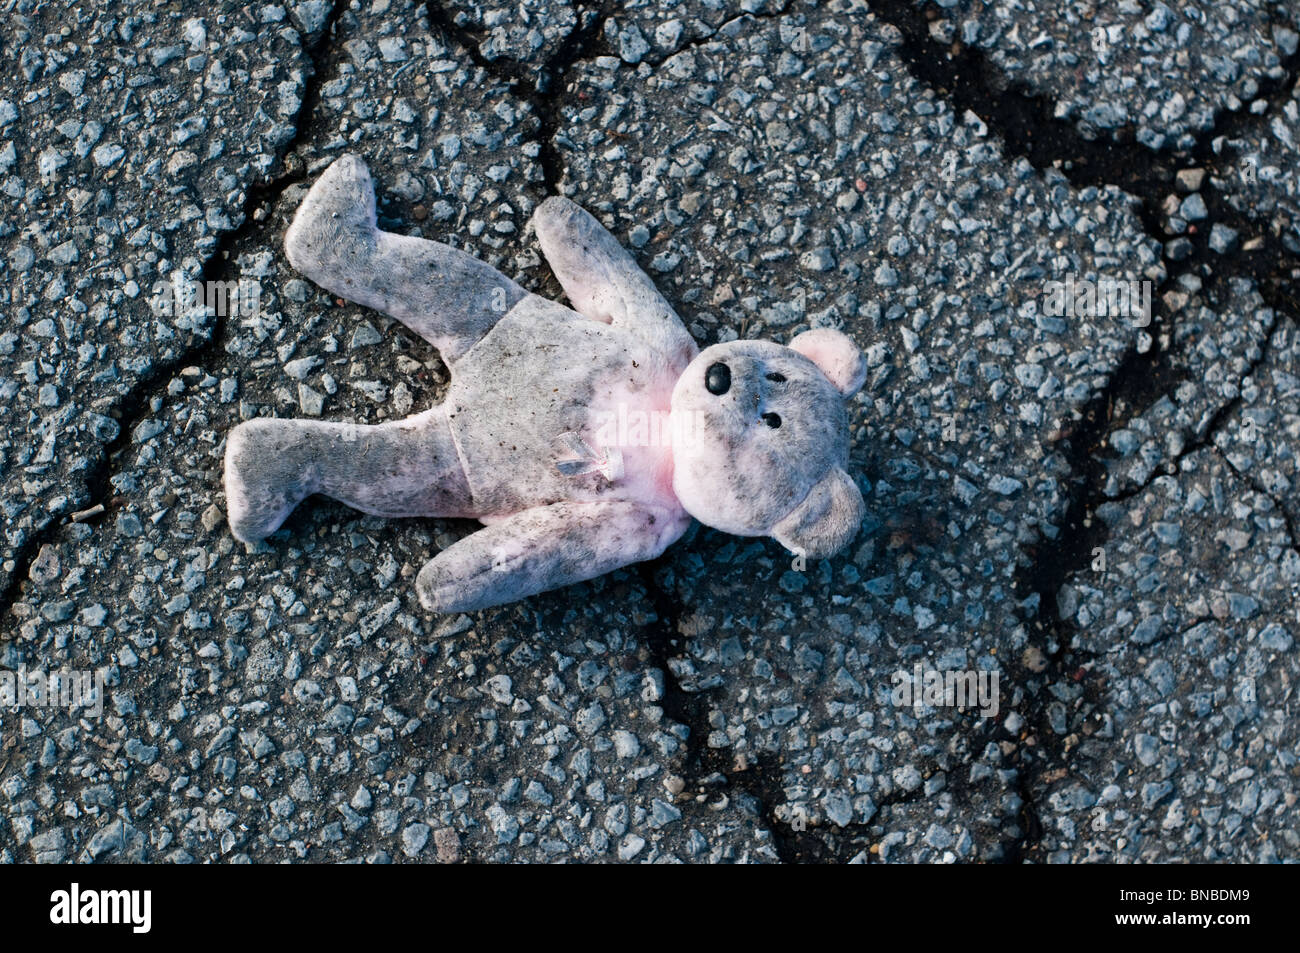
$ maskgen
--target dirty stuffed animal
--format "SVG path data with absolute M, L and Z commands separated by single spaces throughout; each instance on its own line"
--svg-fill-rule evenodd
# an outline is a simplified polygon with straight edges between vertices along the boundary
M 378 231 L 372 181 L 362 160 L 347 155 L 334 162 L 309 191 L 285 237 L 288 259 L 297 270 L 335 295 L 394 316 L 438 349 L 452 376 L 445 402 L 404 420 L 374 426 L 291 419 L 254 419 L 231 431 L 224 461 L 230 530 L 248 543 L 271 535 L 306 496 L 320 492 L 373 516 L 474 517 L 485 525 L 429 560 L 416 579 L 418 595 L 428 610 L 458 613 L 503 604 L 656 557 L 685 532 L 692 519 L 741 536 L 771 536 L 795 553 L 818 559 L 835 553 L 854 537 L 865 509 L 861 494 L 847 471 L 848 423 L 845 401 L 864 383 L 865 361 L 849 337 L 828 328 L 803 332 L 786 345 L 742 339 L 699 349 L 677 316 L 632 258 L 592 216 L 566 198 L 550 197 L 532 218 L 538 242 L 574 309 L 530 293 L 483 262 L 439 242 Z

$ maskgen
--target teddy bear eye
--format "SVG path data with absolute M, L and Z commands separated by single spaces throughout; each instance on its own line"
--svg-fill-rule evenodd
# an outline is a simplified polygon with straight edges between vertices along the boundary
M 782 422 L 780 416 L 773 412 L 769 412 L 762 415 L 762 418 L 769 427 L 775 429 L 780 427 Z
M 773 372 L 766 375 L 766 379 L 773 382 L 784 382 L 788 379 L 784 375 L 778 372 Z

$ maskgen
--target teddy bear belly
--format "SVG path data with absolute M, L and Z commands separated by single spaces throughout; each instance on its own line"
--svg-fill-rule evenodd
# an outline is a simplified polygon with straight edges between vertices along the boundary
M 443 406 L 464 467 L 476 510 L 487 517 L 560 501 L 634 500 L 668 508 L 679 507 L 671 486 L 671 448 L 667 432 L 667 411 L 677 374 L 645 342 L 622 329 L 589 320 L 543 299 L 534 299 L 541 304 L 516 314 L 532 301 L 522 302 L 452 368 L 453 381 Z M 598 453 L 619 450 L 623 458 L 623 476 L 611 481 L 598 471 L 566 476 L 556 466 L 567 455 L 561 435 L 576 432 Z
M 448 394 L 447 419 L 463 465 L 475 509 L 484 515 L 501 515 L 560 501 L 633 500 L 673 508 L 679 505 L 672 489 L 672 459 L 666 412 L 653 406 L 632 405 L 616 397 L 616 389 L 594 381 L 592 404 L 581 405 L 537 393 L 532 402 L 516 393 L 505 414 L 500 406 L 477 408 Z M 564 434 L 576 434 L 605 466 L 594 461 L 575 474 L 561 473 L 560 462 L 574 458 Z

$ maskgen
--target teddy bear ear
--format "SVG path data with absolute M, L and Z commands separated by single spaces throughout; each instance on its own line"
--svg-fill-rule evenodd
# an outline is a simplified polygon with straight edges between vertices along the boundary
M 771 535 L 791 552 L 814 559 L 827 558 L 848 544 L 857 533 L 866 509 L 861 493 L 852 479 L 842 468 L 835 467 L 812 488 L 807 497 L 773 528 Z
M 814 362 L 845 398 L 850 397 L 860 389 L 865 381 L 867 368 L 861 352 L 855 343 L 845 334 L 830 328 L 817 328 L 799 334 L 790 341 L 789 347 Z

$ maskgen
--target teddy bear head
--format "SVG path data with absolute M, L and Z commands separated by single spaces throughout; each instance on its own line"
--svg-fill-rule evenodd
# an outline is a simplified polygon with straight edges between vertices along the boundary
M 673 433 L 673 489 L 683 507 L 701 523 L 729 533 L 750 536 L 769 535 L 792 551 L 815 559 L 829 556 L 847 544 L 857 531 L 865 509 L 861 494 L 846 470 L 849 444 L 848 416 L 845 401 L 863 385 L 867 368 L 858 347 L 844 334 L 824 327 L 799 334 L 786 347 L 769 341 L 737 340 L 707 347 L 686 367 L 670 398 Z

